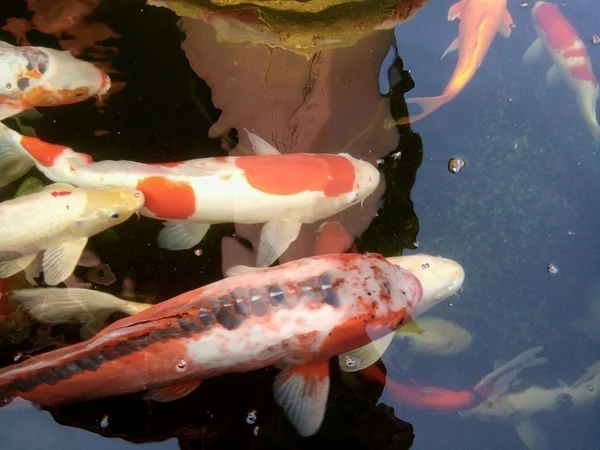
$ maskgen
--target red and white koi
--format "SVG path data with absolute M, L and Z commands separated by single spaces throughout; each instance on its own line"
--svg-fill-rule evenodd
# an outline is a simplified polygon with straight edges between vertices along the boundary
M 410 98 L 406 99 L 407 104 L 415 103 L 423 109 L 421 113 L 400 119 L 397 123 L 404 124 L 422 119 L 453 99 L 465 88 L 481 65 L 497 33 L 507 38 L 510 37 L 514 25 L 513 20 L 507 8 L 507 0 L 460 0 L 449 8 L 447 20 L 452 21 L 460 17 L 458 37 L 453 41 L 443 54 L 441 58 L 458 49 L 458 61 L 450 80 L 442 94 L 434 97 Z
M 101 97 L 110 89 L 111 81 L 108 75 L 90 63 L 76 58 L 69 52 L 40 47 L 24 46 L 19 47 L 0 41 L 0 120 L 4 119 L 22 112 L 31 108 L 62 105 L 80 102 L 94 96 Z
M 597 121 L 596 106 L 599 90 L 598 82 L 593 72 L 591 61 L 583 41 L 578 37 L 577 33 L 562 14 L 558 5 L 541 1 L 537 1 L 531 11 L 535 29 L 538 37 L 531 45 L 523 56 L 523 63 L 530 64 L 540 59 L 545 50 L 552 58 L 553 64 L 546 74 L 546 81 L 549 86 L 555 85 L 562 79 L 568 84 L 575 94 L 579 110 L 596 142 L 600 145 L 600 126 Z
M 333 154 L 280 154 L 277 150 L 257 136 L 248 132 L 257 155 L 246 156 L 206 158 L 163 164 L 149 164 L 127 161 L 108 161 L 94 162 L 91 156 L 61 145 L 50 144 L 33 137 L 24 136 L 0 124 L 0 187 L 17 178 L 34 165 L 51 180 L 69 183 L 83 187 L 117 186 L 141 190 L 145 196 L 144 208 L 139 213 L 145 216 L 167 221 L 158 238 L 159 247 L 175 250 L 188 249 L 200 242 L 211 224 L 225 223 L 264 224 L 256 264 L 260 266 L 270 266 L 298 236 L 302 223 L 311 223 L 326 218 L 362 201 L 375 190 L 380 180 L 380 173 L 371 163 L 354 158 L 347 153 Z
M 167 300 L 137 314 L 117 321 L 87 341 L 40 355 L 0 370 L 0 397 L 6 405 L 16 396 L 40 405 L 54 405 L 148 390 L 145 398 L 156 401 L 168 401 L 188 395 L 205 379 L 227 373 L 249 371 L 273 365 L 284 366 L 275 381 L 274 390 L 276 400 L 301 435 L 308 436 L 317 432 L 324 418 L 329 387 L 329 359 L 388 333 L 412 318 L 414 311 L 423 312 L 437 303 L 423 304 L 422 286 L 416 277 L 377 254 L 330 254 L 301 259 L 265 269 L 227 278 Z
M 65 183 L 56 183 L 45 187 L 41 192 L 22 196 L 0 203 L 0 228 L 2 235 L 0 242 L 0 278 L 7 278 L 31 266 L 39 255 L 46 285 L 55 285 L 69 277 L 75 268 L 90 237 L 125 221 L 140 209 L 145 201 L 143 195 L 140 191 L 124 188 L 107 187 L 103 188 L 77 188 Z

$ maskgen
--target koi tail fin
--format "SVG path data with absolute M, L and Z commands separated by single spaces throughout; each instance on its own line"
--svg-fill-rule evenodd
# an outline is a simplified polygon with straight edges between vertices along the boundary
M 595 122 L 589 127 L 595 142 L 597 151 L 598 150 L 600 150 L 600 125 L 596 122 Z
M 535 356 L 544 348 L 540 346 L 531 349 L 522 353 L 494 371 L 486 376 L 475 386 L 474 391 L 485 399 L 493 395 L 499 395 L 505 392 L 509 387 L 512 382 L 519 373 L 526 368 L 536 366 L 547 363 L 547 358 Z
M 151 304 L 140 303 L 123 300 L 109 294 L 94 290 L 77 288 L 33 288 L 16 290 L 9 294 L 9 301 L 18 307 L 24 308 L 26 312 L 39 321 L 50 323 L 62 323 L 74 320 L 83 323 L 96 323 L 99 316 L 103 315 L 107 317 L 111 313 L 117 311 L 132 315 L 147 309 Z
M 4 125 L 0 123 L 0 188 L 4 187 L 22 176 L 30 170 L 35 164 L 29 155 L 20 145 L 20 135 Z
M 440 95 L 442 96 L 413 98 L 406 99 L 406 104 L 416 104 L 420 107 L 422 111 L 415 115 L 411 115 L 407 117 L 403 117 L 395 122 L 399 125 L 402 125 L 415 122 L 424 118 L 438 109 L 454 97 L 451 95 Z

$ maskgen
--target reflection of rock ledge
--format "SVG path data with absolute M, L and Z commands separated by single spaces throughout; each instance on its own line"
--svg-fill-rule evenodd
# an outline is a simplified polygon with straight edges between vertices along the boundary
M 219 40 L 227 42 L 256 41 L 275 47 L 282 47 L 299 53 L 311 54 L 320 50 L 352 46 L 362 38 L 378 30 L 391 28 L 410 18 L 424 5 L 427 0 L 334 0 L 286 1 L 247 0 L 242 3 L 250 6 L 239 6 L 242 0 L 148 0 L 149 5 L 167 7 L 183 17 L 200 18 L 212 24 L 217 30 Z

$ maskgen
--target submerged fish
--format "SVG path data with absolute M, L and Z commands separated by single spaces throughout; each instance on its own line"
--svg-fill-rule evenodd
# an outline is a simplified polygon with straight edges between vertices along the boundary
M 141 207 L 144 201 L 144 195 L 137 190 L 117 188 L 83 189 L 63 183 L 56 183 L 45 187 L 41 192 L 20 197 L 0 203 L 0 228 L 2 235 L 0 242 L 0 278 L 6 278 L 25 269 L 32 264 L 38 255 L 42 253 L 42 267 L 46 284 L 55 285 L 69 277 L 75 268 L 90 237 L 125 221 Z
M 596 402 L 600 391 L 600 362 L 595 362 L 586 368 L 582 376 L 571 385 L 560 380 L 557 387 L 549 388 L 538 386 L 532 386 L 517 392 L 499 392 L 477 405 L 459 413 L 464 417 L 474 417 L 486 421 L 505 421 L 513 423 L 519 436 L 528 449 L 535 450 L 550 448 L 549 441 L 543 429 L 537 422 L 540 415 L 556 413 L 562 415 L 582 410 Z
M 397 123 L 404 124 L 422 119 L 456 97 L 467 85 L 481 65 L 497 33 L 507 38 L 510 37 L 514 24 L 511 16 L 507 8 L 507 0 L 460 0 L 449 8 L 447 20 L 452 21 L 460 17 L 458 37 L 453 41 L 443 54 L 441 58 L 458 49 L 458 62 L 450 80 L 442 94 L 436 97 L 409 98 L 405 100 L 407 104 L 415 103 L 422 108 L 422 112 L 399 120 Z
M 531 45 L 523 56 L 523 60 L 526 64 L 530 64 L 540 59 L 545 50 L 551 57 L 554 65 L 547 71 L 546 80 L 548 85 L 555 85 L 562 79 L 568 84 L 575 94 L 579 110 L 596 142 L 600 145 L 600 126 L 597 121 L 596 112 L 596 105 L 599 92 L 598 82 L 594 75 L 591 61 L 583 41 L 578 37 L 577 33 L 562 14 L 558 5 L 541 1 L 537 1 L 531 11 L 535 28 L 538 37 Z
M 424 303 L 421 284 L 416 277 L 377 254 L 336 254 L 305 258 L 255 272 L 224 279 L 165 301 L 135 315 L 115 322 L 87 341 L 31 358 L 19 364 L 0 370 L 0 397 L 7 403 L 17 396 L 41 405 L 52 405 L 147 390 L 146 400 L 167 401 L 182 397 L 195 389 L 204 379 L 232 372 L 245 372 L 273 365 L 284 366 L 277 376 L 274 387 L 275 398 L 299 433 L 306 437 L 317 432 L 324 418 L 329 387 L 329 359 L 388 333 L 416 314 L 434 306 L 436 302 Z
M 543 349 L 542 347 L 537 347 L 522 353 L 501 367 L 486 376 L 471 389 L 453 390 L 430 386 L 409 385 L 398 382 L 387 377 L 376 364 L 364 369 L 360 372 L 367 378 L 386 386 L 396 403 L 416 408 L 439 411 L 457 411 L 476 406 L 490 397 L 506 391 L 511 383 L 520 372 L 526 368 L 543 364 L 547 362 L 546 358 L 535 357 Z
M 247 156 L 207 158 L 164 164 L 147 164 L 128 161 L 108 161 L 94 162 L 89 154 L 77 153 L 68 147 L 46 143 L 36 138 L 23 136 L 0 124 L 0 186 L 16 179 L 34 165 L 51 180 L 70 183 L 83 187 L 116 186 L 141 190 L 146 198 L 141 214 L 148 217 L 168 220 L 158 237 L 159 246 L 172 250 L 189 249 L 200 242 L 211 224 L 234 222 L 248 224 L 265 223 L 261 233 L 257 259 L 257 266 L 268 266 L 277 260 L 297 237 L 302 223 L 312 223 L 335 214 L 365 200 L 380 183 L 380 173 L 371 163 L 353 158 L 350 154 L 281 154 L 269 144 L 248 131 L 257 155 Z
M 0 41 L 0 120 L 15 115 L 31 108 L 49 106 L 56 106 L 80 102 L 94 96 L 101 96 L 109 90 L 111 84 L 108 75 L 90 63 L 76 58 L 69 52 L 40 47 L 24 46 L 19 47 Z

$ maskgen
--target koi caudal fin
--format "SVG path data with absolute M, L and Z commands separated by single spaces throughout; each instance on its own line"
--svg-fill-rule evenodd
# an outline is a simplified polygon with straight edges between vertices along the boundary
M 434 97 L 428 97 L 412 98 L 406 99 L 407 105 L 412 104 L 416 104 L 421 108 L 421 112 L 417 114 L 402 118 L 396 121 L 397 125 L 402 125 L 418 121 L 429 115 L 451 100 L 455 96 L 453 95 L 446 94 Z
M 20 135 L 4 125 L 0 123 L 0 188 L 1 188 L 18 179 L 26 173 L 35 165 L 33 160 L 25 150 L 20 146 Z
M 535 357 L 544 348 L 540 346 L 531 349 L 522 353 L 494 371 L 486 376 L 475 386 L 474 391 L 483 398 L 480 400 L 484 400 L 493 395 L 500 395 L 507 390 L 512 382 L 519 373 L 526 368 L 540 365 L 548 362 L 547 358 L 543 357 Z

